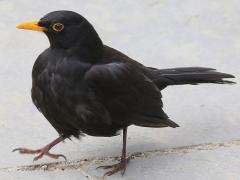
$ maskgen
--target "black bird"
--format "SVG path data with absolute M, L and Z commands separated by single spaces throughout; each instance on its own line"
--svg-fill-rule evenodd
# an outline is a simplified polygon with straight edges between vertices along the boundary
M 119 163 L 111 166 L 103 166 L 103 168 L 113 168 L 104 175 L 111 175 L 119 171 L 123 173 L 130 158 L 126 156 L 126 147 L 127 127 L 132 125 L 157 128 L 168 127 L 177 128 L 179 125 L 168 118 L 166 114 L 162 109 L 163 105 L 160 91 L 169 85 L 196 84 L 203 83 L 232 84 L 233 82 L 222 79 L 235 77 L 229 74 L 218 72 L 211 68 L 197 67 L 191 67 L 167 69 L 160 69 L 147 67 L 130 58 L 124 54 L 114 49 L 103 44 L 97 33 L 91 24 L 83 17 L 77 13 L 70 11 L 55 11 L 46 15 L 38 21 L 23 23 L 17 26 L 17 28 L 26 29 L 44 32 L 47 36 L 51 46 L 41 53 L 34 64 L 32 72 L 32 99 L 34 104 L 56 130 L 60 136 L 55 140 L 41 149 L 33 150 L 25 148 L 18 148 L 14 150 L 24 154 L 39 154 L 33 160 L 37 160 L 46 155 L 52 158 L 66 157 L 60 154 L 51 154 L 49 151 L 52 147 L 65 139 L 73 136 L 77 138 L 85 134 L 93 136 L 98 136 L 109 137 L 117 135 L 119 130 L 123 130 L 123 143 L 122 156 Z

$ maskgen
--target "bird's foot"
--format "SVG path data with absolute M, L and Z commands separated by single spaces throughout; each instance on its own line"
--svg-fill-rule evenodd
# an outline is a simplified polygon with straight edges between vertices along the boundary
M 108 171 L 104 174 L 104 178 L 107 174 L 107 176 L 110 176 L 120 171 L 121 171 L 122 176 L 124 175 L 127 165 L 129 162 L 131 158 L 131 156 L 129 157 L 124 159 L 120 159 L 122 160 L 118 163 L 113 165 L 103 166 L 96 167 L 98 168 L 96 169 L 100 168 L 107 169 L 111 169 L 113 170 Z
M 57 159 L 61 157 L 65 159 L 66 161 L 67 159 L 64 155 L 60 154 L 53 154 L 49 152 L 50 148 L 47 146 L 45 147 L 44 147 L 40 149 L 35 150 L 24 148 L 17 148 L 12 151 L 13 152 L 17 151 L 21 154 L 39 154 L 35 157 L 34 157 L 33 161 L 36 161 L 42 158 L 44 155 L 54 159 Z

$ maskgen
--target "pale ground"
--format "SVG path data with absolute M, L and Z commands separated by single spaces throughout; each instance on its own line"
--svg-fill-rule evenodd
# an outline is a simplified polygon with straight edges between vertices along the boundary
M 112 157 L 119 156 L 121 152 L 122 140 L 121 136 L 110 138 L 83 137 L 80 141 L 75 140 L 71 141 L 67 140 L 64 144 L 59 144 L 52 152 L 65 154 L 70 161 L 58 164 L 46 164 L 57 161 L 46 158 L 33 163 L 32 156 L 22 156 L 17 153 L 12 153 L 11 150 L 19 146 L 36 148 L 42 146 L 58 136 L 55 131 L 31 103 L 30 93 L 31 85 L 31 71 L 33 63 L 39 53 L 48 47 L 48 41 L 43 34 L 34 32 L 17 30 L 14 25 L 21 22 L 38 19 L 48 12 L 61 9 L 73 10 L 82 14 L 94 25 L 105 43 L 120 50 L 148 66 L 163 68 L 186 66 L 202 66 L 216 68 L 221 71 L 233 74 L 237 77 L 235 81 L 239 84 L 240 64 L 240 0 L 203 0 L 199 1 L 187 0 L 135 0 L 127 1 L 91 0 L 87 1 L 79 0 L 38 1 L 30 0 L 0 0 L 0 52 L 0 93 L 0 141 L 1 145 L 0 180 L 11 179 L 93 179 L 100 178 L 105 171 L 94 169 L 98 165 L 106 165 L 116 162 Z M 163 91 L 165 110 L 171 118 L 182 127 L 175 129 L 168 128 L 162 129 L 157 129 L 130 127 L 128 139 L 128 153 L 130 154 L 138 152 L 132 160 L 123 178 L 118 174 L 106 179 L 121 179 L 136 180 L 140 179 L 187 180 L 195 179 L 200 180 L 214 179 L 233 180 L 240 179 L 240 89 L 238 85 L 216 85 L 182 86 L 170 87 Z M 35 165 L 40 163 L 41 165 L 24 167 L 24 165 Z

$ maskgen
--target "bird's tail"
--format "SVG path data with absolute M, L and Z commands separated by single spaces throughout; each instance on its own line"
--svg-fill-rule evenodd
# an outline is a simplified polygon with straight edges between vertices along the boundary
M 202 67 L 186 67 L 182 68 L 164 69 L 160 69 L 150 68 L 153 76 L 153 80 L 160 89 L 164 89 L 166 86 L 173 85 L 177 85 L 190 84 L 195 85 L 201 83 L 206 83 L 227 84 L 234 84 L 235 82 L 227 80 L 224 80 L 224 78 L 234 78 L 234 76 L 230 74 L 229 74 L 218 72 L 215 69 Z

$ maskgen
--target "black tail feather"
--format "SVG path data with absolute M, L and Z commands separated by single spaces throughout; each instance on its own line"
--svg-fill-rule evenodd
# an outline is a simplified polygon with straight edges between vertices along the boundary
M 234 78 L 234 75 L 218 72 L 215 69 L 202 67 L 186 67 L 184 68 L 163 69 L 158 69 L 150 68 L 153 76 L 153 80 L 160 89 L 164 89 L 166 86 L 171 85 L 177 85 L 190 84 L 195 85 L 201 83 L 206 83 L 227 84 L 234 84 L 235 82 L 227 80 L 224 80 L 224 78 Z
M 157 127 L 155 128 L 164 127 L 170 127 L 174 128 L 179 127 L 179 125 L 173 121 L 168 118 L 166 114 L 165 113 L 165 117 L 161 117 L 157 116 L 148 115 L 136 113 L 130 113 L 128 117 L 128 121 L 137 126 L 146 127 Z

